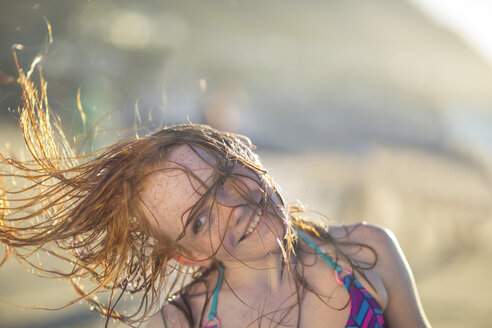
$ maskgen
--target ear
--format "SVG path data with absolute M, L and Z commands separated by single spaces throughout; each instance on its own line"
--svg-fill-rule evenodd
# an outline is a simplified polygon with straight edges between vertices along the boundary
M 173 259 L 179 263 L 186 266 L 195 266 L 206 267 L 208 266 L 212 263 L 212 259 L 209 259 L 199 260 L 197 256 L 193 255 L 189 252 L 181 251 L 180 254 L 176 254 L 175 252 L 172 256 Z

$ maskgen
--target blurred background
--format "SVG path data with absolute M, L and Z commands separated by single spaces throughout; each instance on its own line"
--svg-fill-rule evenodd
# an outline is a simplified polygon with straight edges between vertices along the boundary
M 7 141 L 14 150 L 22 149 L 16 111 L 20 98 L 11 46 L 19 43 L 26 47 L 17 54 L 25 70 L 40 51 L 48 32 L 44 17 L 51 23 L 54 38 L 44 67 L 51 107 L 61 118 L 67 135 L 76 139 L 84 130 L 77 108 L 77 90 L 87 118 L 87 131 L 93 128 L 97 135 L 86 144 L 87 152 L 139 131 L 184 122 L 203 123 L 250 136 L 289 201 L 300 199 L 309 209 L 324 213 L 336 223 L 349 223 L 363 220 L 386 226 L 394 231 L 413 269 L 424 307 L 433 327 L 489 327 L 492 319 L 491 283 L 492 227 L 492 74 L 491 3 L 486 1 L 412 0 L 347 1 L 321 0 L 253 0 L 149 1 L 109 0 L 66 1 L 0 0 L 0 146 L 5 149 Z M 32 278 L 19 264 L 12 260 L 0 269 L 0 298 L 23 305 L 61 307 L 76 294 L 62 282 Z M 23 311 L 0 303 L 0 327 L 102 327 L 103 321 L 84 303 L 59 311 Z

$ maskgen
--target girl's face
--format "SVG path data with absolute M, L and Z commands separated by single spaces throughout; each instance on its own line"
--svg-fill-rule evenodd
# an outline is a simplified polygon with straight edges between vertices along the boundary
M 268 186 L 263 191 L 259 175 L 250 169 L 238 165 L 233 169 L 231 177 L 220 181 L 213 196 L 202 198 L 220 177 L 214 169 L 215 163 L 211 156 L 203 150 L 185 145 L 180 145 L 173 149 L 167 157 L 167 161 L 150 174 L 144 182 L 142 194 L 143 210 L 155 235 L 164 237 L 176 242 L 187 258 L 193 260 L 198 265 L 208 266 L 213 256 L 223 262 L 251 262 L 262 258 L 269 252 L 279 249 L 279 241 L 283 240 L 286 231 L 284 221 L 278 217 L 285 217 L 285 210 L 277 193 Z M 274 209 L 264 210 L 260 207 L 266 193 L 271 196 L 277 215 L 273 214 Z

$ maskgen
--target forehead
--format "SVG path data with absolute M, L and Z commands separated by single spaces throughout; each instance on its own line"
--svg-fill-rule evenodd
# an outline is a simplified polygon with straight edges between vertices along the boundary
M 215 161 L 209 153 L 199 148 L 186 145 L 179 145 L 166 155 L 166 160 L 154 167 L 143 182 L 143 188 L 141 192 L 142 206 L 145 216 L 153 231 L 159 235 L 166 234 L 168 238 L 174 239 L 183 231 L 187 217 L 191 208 L 195 205 L 211 183 L 215 167 Z
M 194 186 L 200 186 L 212 177 L 217 161 L 210 153 L 198 147 L 185 144 L 174 147 L 165 157 L 165 160 L 161 162 L 151 170 L 150 175 L 160 174 L 169 180 L 172 181 L 176 179 L 180 180 L 185 179 Z M 151 176 L 149 180 L 154 180 Z
M 184 145 L 180 145 L 173 149 L 169 154 L 168 159 L 184 166 L 194 171 L 194 170 L 213 169 L 217 165 L 217 161 L 212 155 L 212 151 L 207 151 L 201 148 L 196 146 Z

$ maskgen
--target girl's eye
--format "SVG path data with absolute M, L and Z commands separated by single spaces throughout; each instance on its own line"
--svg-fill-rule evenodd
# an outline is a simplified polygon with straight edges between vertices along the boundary
M 205 216 L 200 216 L 202 217 L 199 217 L 194 221 L 192 229 L 195 234 L 198 233 L 199 229 L 202 227 L 205 222 L 206 218 Z

